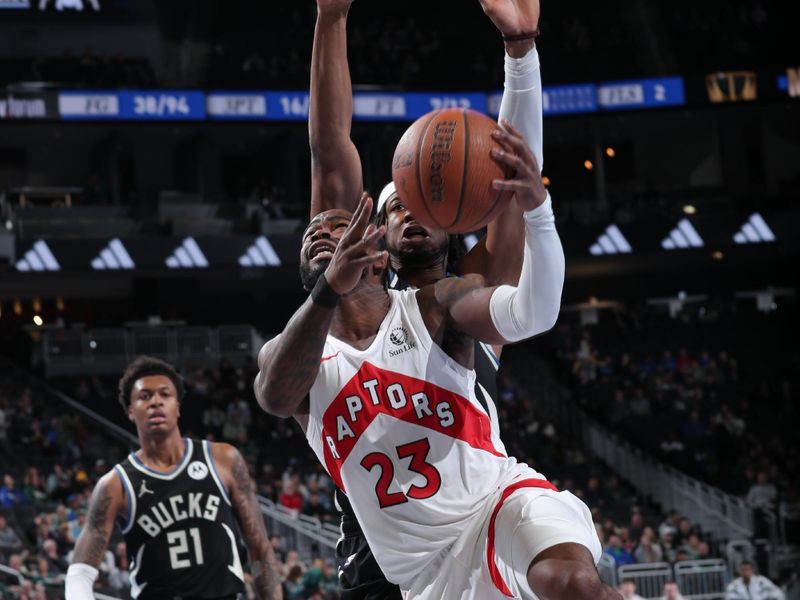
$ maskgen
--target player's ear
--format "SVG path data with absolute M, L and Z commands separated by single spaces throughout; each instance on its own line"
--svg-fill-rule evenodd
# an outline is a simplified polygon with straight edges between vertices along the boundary
M 373 276 L 378 279 L 383 278 L 385 272 L 388 266 L 388 253 L 384 251 L 381 257 L 374 262 L 371 267 Z
M 128 418 L 132 423 L 134 420 L 132 403 L 129 403 L 128 408 Z

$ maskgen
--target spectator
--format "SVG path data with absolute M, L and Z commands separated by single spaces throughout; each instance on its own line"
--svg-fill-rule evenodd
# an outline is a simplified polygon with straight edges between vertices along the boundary
M 9 474 L 5 474 L 3 480 L 3 486 L 0 490 L 0 508 L 11 508 L 22 503 L 23 496 L 19 490 L 15 487 L 15 483 L 13 477 Z
M 207 431 L 213 435 L 215 439 L 219 439 L 221 435 L 226 416 L 217 403 L 215 402 L 203 412 L 202 421 L 203 425 Z
M 630 539 L 636 544 L 638 544 L 645 528 L 644 519 L 641 513 L 636 510 L 631 515 L 629 530 Z
M 623 546 L 622 541 L 619 535 L 614 534 L 609 537 L 607 546 L 604 551 L 614 558 L 617 567 L 635 563 L 635 559 L 627 549 Z
M 727 586 L 725 600 L 784 600 L 785 596 L 782 590 L 766 577 L 754 574 L 753 564 L 747 561 L 743 561 L 739 566 L 739 577 L 735 579 Z
M 5 397 L 1 397 L 0 400 L 0 451 L 7 453 L 9 449 L 8 433 L 9 419 L 7 411 L 7 401 Z
M 297 489 L 296 483 L 293 479 L 289 479 L 283 482 L 283 490 L 279 499 L 279 503 L 286 508 L 296 514 L 300 512 L 303 506 L 303 497 Z
M 67 563 L 59 556 L 56 541 L 49 539 L 44 541 L 43 546 L 43 557 L 49 564 L 49 571 L 55 574 L 65 574 L 68 567 Z
M 0 556 L 4 560 L 8 557 L 10 553 L 20 550 L 23 546 L 22 541 L 17 533 L 12 527 L 8 525 L 5 515 L 0 514 Z
M 43 481 L 36 467 L 29 467 L 23 480 L 23 489 L 22 491 L 25 502 L 29 504 L 35 504 L 44 500 L 47 498 L 47 492 Z
M 668 582 L 664 584 L 663 591 L 663 595 L 661 600 L 685 600 L 681 594 L 678 586 L 676 582 Z
M 765 512 L 774 510 L 777 497 L 777 489 L 769 480 L 767 472 L 761 470 L 757 476 L 756 483 L 751 486 L 746 497 L 746 502 L 756 510 Z
M 290 568 L 283 585 L 284 596 L 285 600 L 298 600 L 303 598 L 303 584 L 302 580 L 303 576 L 303 568 L 299 565 L 295 565 Z
M 661 562 L 664 556 L 664 552 L 659 544 L 654 531 L 651 527 L 646 527 L 643 532 L 638 545 L 634 552 L 634 557 L 637 563 L 650 563 Z
M 129 564 L 125 542 L 123 541 L 117 544 L 114 552 L 115 564 L 111 569 L 108 575 L 108 582 L 110 587 L 118 594 L 126 597 L 130 588 L 130 581 Z
M 633 579 L 625 579 L 620 586 L 619 591 L 622 596 L 624 600 L 645 600 L 636 593 L 636 585 Z

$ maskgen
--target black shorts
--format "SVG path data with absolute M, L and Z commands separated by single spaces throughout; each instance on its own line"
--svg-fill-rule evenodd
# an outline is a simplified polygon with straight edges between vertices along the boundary
M 376 561 L 363 534 L 357 524 L 349 526 L 345 520 L 342 527 L 344 535 L 337 545 L 336 551 L 340 564 L 341 600 L 401 600 L 402 596 L 399 587 L 387 581 Z

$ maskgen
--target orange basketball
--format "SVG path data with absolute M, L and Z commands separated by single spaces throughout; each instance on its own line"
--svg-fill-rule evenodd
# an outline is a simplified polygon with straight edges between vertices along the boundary
M 392 173 L 397 192 L 404 204 L 419 222 L 426 226 L 445 230 L 450 233 L 465 233 L 478 230 L 494 219 L 505 209 L 513 194 L 509 192 L 497 191 L 492 188 L 492 180 L 508 178 L 505 170 L 490 157 L 490 149 L 501 146 L 489 135 L 497 128 L 497 123 L 485 115 L 466 109 L 444 109 L 429 113 L 416 121 L 405 133 L 398 144 L 394 155 Z

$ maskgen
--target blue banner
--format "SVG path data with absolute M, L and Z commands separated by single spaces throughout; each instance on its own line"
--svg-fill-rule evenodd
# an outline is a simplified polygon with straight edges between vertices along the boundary
M 206 120 L 206 95 L 202 92 L 194 91 L 143 90 L 118 92 L 108 91 L 80 91 L 60 92 L 59 97 L 59 111 L 63 119 L 95 120 Z
M 654 108 L 664 106 L 680 106 L 686 104 L 684 86 L 682 78 L 673 77 L 632 81 L 604 83 L 598 86 L 598 105 L 601 110 L 627 110 L 639 108 Z
M 219 120 L 306 121 L 309 113 L 309 93 L 304 91 L 215 91 L 207 93 L 198 91 L 172 90 L 123 91 L 84 90 L 62 92 L 58 94 L 60 118 L 68 120 Z M 543 109 L 545 116 L 593 113 L 604 110 L 626 110 L 685 105 L 685 96 L 682 78 L 665 78 L 600 84 L 582 84 L 545 87 L 543 91 Z M 362 121 L 412 121 L 433 110 L 448 108 L 468 108 L 497 117 L 503 93 L 459 93 L 375 92 L 356 91 L 353 103 L 354 120 Z

